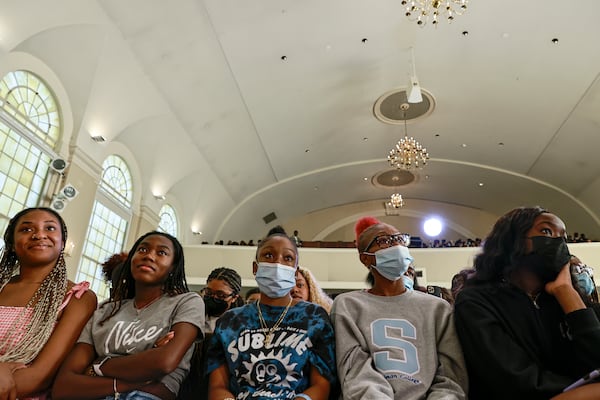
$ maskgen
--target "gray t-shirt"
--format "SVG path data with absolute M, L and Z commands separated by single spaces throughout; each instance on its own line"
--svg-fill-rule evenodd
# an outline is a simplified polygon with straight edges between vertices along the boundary
M 168 333 L 175 324 L 181 322 L 190 323 L 199 328 L 199 340 L 203 337 L 202 329 L 204 325 L 205 307 L 202 299 L 195 291 L 173 296 L 165 295 L 147 307 L 140 310 L 135 310 L 132 299 L 124 300 L 119 311 L 102 325 L 98 324 L 111 312 L 113 304 L 108 302 L 96 310 L 79 337 L 78 342 L 93 345 L 99 358 L 103 358 L 107 356 L 114 357 L 133 354 L 152 348 L 156 340 Z M 190 363 L 194 346 L 191 346 L 175 370 L 162 378 L 161 382 L 174 394 L 178 393 L 180 385 L 190 370 Z

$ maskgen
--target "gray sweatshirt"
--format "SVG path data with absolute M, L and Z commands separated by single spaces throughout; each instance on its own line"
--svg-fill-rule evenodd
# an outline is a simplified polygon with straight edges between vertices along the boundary
M 468 386 L 467 372 L 461 348 L 455 331 L 451 306 L 443 299 L 416 291 L 409 291 L 397 296 L 377 296 L 364 291 L 355 291 L 338 295 L 334 301 L 331 316 L 335 330 L 337 367 L 344 400 L 380 400 L 385 399 L 406 400 L 465 399 Z

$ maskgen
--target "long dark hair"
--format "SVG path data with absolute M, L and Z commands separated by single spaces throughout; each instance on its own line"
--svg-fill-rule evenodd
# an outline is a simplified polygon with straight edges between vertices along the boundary
M 538 206 L 533 207 L 521 207 L 513 209 L 498 219 L 491 231 L 483 243 L 482 252 L 476 256 L 474 263 L 476 271 L 475 276 L 468 281 L 473 284 L 484 282 L 500 282 L 506 277 L 516 268 L 518 260 L 524 256 L 526 252 L 526 233 L 533 225 L 536 218 L 540 215 L 550 211 Z
M 168 233 L 156 231 L 151 231 L 138 238 L 129 252 L 118 277 L 117 282 L 112 282 L 115 286 L 112 298 L 112 302 L 113 308 L 110 314 L 99 323 L 103 323 L 117 313 L 121 306 L 122 301 L 126 299 L 133 299 L 135 296 L 135 281 L 131 273 L 131 261 L 137 250 L 141 242 L 150 236 L 156 235 L 165 237 L 170 240 L 173 245 L 174 250 L 173 267 L 164 284 L 163 291 L 170 296 L 174 296 L 183 293 L 189 292 L 186 279 L 184 266 L 185 262 L 183 248 L 179 241 L 174 237 Z

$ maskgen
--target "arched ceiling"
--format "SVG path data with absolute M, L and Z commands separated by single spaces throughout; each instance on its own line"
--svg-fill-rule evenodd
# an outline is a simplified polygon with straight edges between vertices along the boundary
M 373 104 L 383 93 L 407 87 L 411 70 L 411 47 L 420 84 L 436 99 L 433 113 L 408 124 L 408 132 L 427 147 L 432 159 L 424 169 L 414 172 L 417 179 L 403 187 L 403 197 L 457 204 L 499 215 L 514 206 L 539 204 L 554 210 L 574 229 L 600 238 L 600 156 L 600 53 L 598 49 L 600 1 L 582 0 L 571 8 L 560 1 L 470 0 L 468 11 L 450 24 L 420 28 L 406 19 L 399 0 L 263 0 L 256 2 L 236 0 L 85 0 L 0 0 L 0 62 L 23 52 L 47 65 L 64 88 L 74 123 L 71 143 L 100 162 L 112 142 L 127 146 L 142 177 L 141 201 L 158 208 L 152 194 L 164 194 L 176 204 L 182 226 L 202 229 L 204 240 L 261 236 L 266 228 L 261 217 L 275 211 L 280 221 L 350 203 L 386 198 L 391 191 L 372 184 L 374 176 L 389 168 L 385 156 L 403 133 L 403 126 L 384 124 L 373 116 Z M 88 135 L 102 134 L 108 143 L 94 143 Z

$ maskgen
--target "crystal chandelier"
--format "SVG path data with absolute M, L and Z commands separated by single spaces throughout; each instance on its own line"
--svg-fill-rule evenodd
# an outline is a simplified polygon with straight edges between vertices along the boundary
M 404 126 L 405 136 L 389 151 L 388 159 L 390 166 L 394 167 L 398 169 L 410 170 L 413 168 L 422 168 L 425 164 L 426 166 L 429 155 L 426 149 L 412 137 L 409 138 L 407 133 L 406 118 L 406 109 L 408 109 L 408 104 L 401 104 L 401 109 L 405 110 L 404 117 Z
M 450 24 L 453 21 L 456 15 L 462 15 L 467 9 L 468 0 L 402 0 L 401 3 L 405 8 L 405 15 L 412 21 L 416 21 L 419 26 L 424 26 L 430 20 L 433 25 L 437 25 L 442 18 L 447 20 Z
M 401 194 L 397 193 L 395 193 L 391 195 L 390 200 L 388 204 L 389 205 L 394 208 L 400 208 L 404 206 L 404 201 Z

